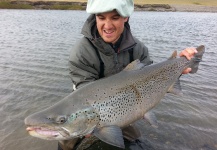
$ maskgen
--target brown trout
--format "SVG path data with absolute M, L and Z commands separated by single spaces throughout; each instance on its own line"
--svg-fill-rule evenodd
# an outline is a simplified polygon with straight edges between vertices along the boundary
M 121 72 L 111 76 L 93 82 L 75 91 L 54 105 L 44 110 L 31 115 L 26 118 L 25 121 L 29 134 L 36 137 L 48 140 L 67 140 L 91 134 L 97 137 L 101 140 L 107 143 L 121 148 L 125 148 L 122 131 L 122 128 L 126 127 L 140 119 L 150 110 L 157 105 L 167 92 L 174 93 L 180 93 L 180 83 L 179 79 L 184 69 L 189 67 L 193 70 L 189 73 L 195 73 L 198 69 L 199 62 L 202 60 L 202 56 L 205 51 L 205 47 L 201 45 L 197 49 L 198 52 L 190 61 L 183 57 L 176 58 L 177 54 L 176 50 L 169 59 L 160 63 L 146 66 L 138 60 L 136 60 L 131 63 Z

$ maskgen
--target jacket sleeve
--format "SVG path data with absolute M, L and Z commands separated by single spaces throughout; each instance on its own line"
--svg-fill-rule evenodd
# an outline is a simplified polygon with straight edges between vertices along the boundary
M 134 59 L 138 59 L 143 63 L 146 65 L 149 65 L 153 63 L 153 62 L 150 58 L 149 52 L 148 49 L 142 42 L 135 38 L 135 40 L 137 44 L 135 47 L 134 54 Z
M 82 38 L 79 42 L 77 42 L 70 52 L 69 65 L 69 69 L 70 77 L 72 81 L 74 90 L 83 86 L 88 83 L 98 79 L 99 77 L 99 70 L 96 68 L 99 68 L 99 62 L 95 62 L 98 60 L 94 49 L 87 40 L 86 38 Z

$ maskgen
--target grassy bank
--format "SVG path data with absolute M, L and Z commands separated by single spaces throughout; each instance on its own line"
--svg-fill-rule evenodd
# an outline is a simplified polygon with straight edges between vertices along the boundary
M 211 6 L 217 6 L 217 0 L 135 0 L 135 2 L 134 0 L 135 4 L 162 4 L 177 5 L 196 5 Z
M 4 1 L 2 2 L 0 2 L 0 8 L 3 9 L 33 9 L 33 7 L 31 5 L 27 4 L 11 4 L 10 2 Z
M 135 5 L 136 4 L 141 4 L 139 5 L 146 4 L 161 4 L 178 5 L 195 5 L 212 6 L 217 6 L 217 0 L 134 0 Z M 27 0 L 30 1 L 57 1 L 74 2 L 87 2 L 87 0 Z M 11 1 L 9 0 L 0 0 L 1 1 Z M 21 0 L 16 0 L 19 1 L 23 1 Z
M 0 1 L 0 9 L 43 9 L 60 10 L 84 10 L 85 8 L 86 7 L 81 5 L 83 4 L 79 3 L 74 3 L 62 1 L 63 2 L 55 1 L 32 1 L 26 0 L 28 1 Z

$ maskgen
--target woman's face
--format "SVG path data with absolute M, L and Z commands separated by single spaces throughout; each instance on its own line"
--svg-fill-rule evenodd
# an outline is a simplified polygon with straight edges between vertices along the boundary
M 101 13 L 96 15 L 96 23 L 98 31 L 100 35 L 103 39 L 105 42 L 114 44 L 119 38 L 122 33 L 124 29 L 124 25 L 126 21 L 127 23 L 128 17 L 125 18 L 121 16 L 115 10 L 111 12 Z

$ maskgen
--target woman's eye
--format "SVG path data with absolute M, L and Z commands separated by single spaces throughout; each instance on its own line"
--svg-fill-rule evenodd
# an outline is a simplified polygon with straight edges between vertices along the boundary
M 118 17 L 114 17 L 113 20 L 118 20 L 120 18 Z
M 100 20 L 103 20 L 104 18 L 105 17 L 98 16 L 99 21 Z

